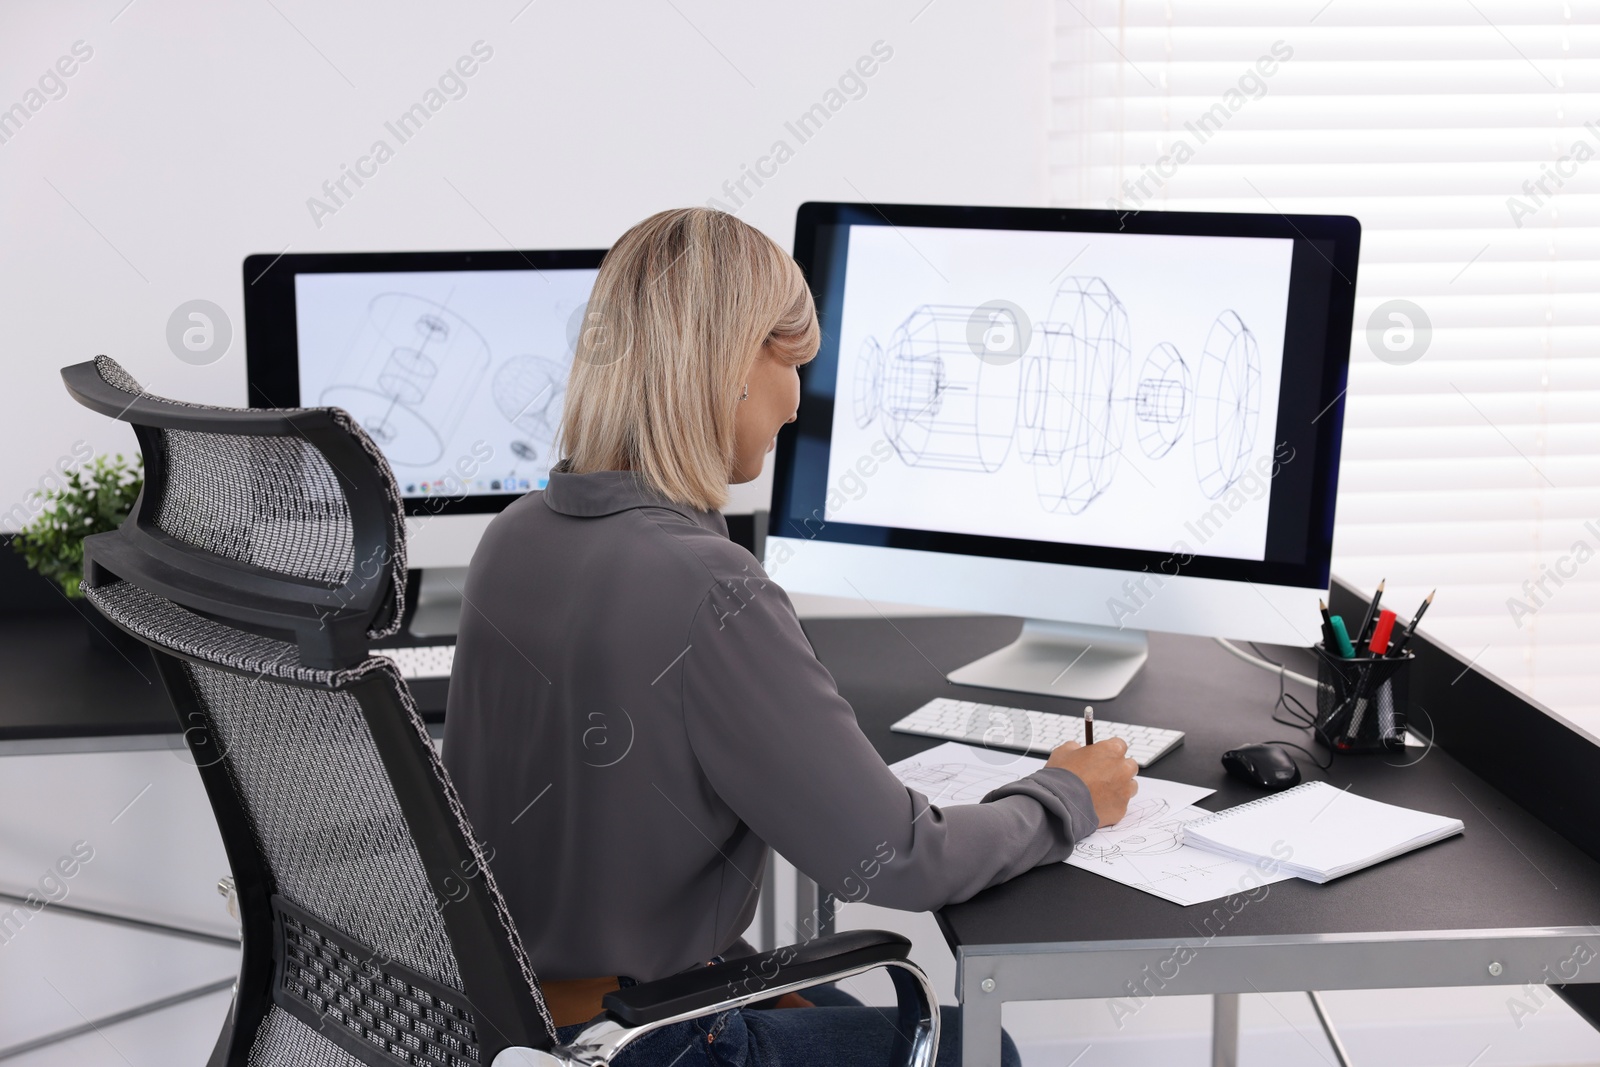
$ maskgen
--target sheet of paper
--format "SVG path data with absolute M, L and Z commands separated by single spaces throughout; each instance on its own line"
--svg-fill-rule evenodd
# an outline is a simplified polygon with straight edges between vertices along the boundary
M 932 803 L 942 806 L 979 802 L 990 790 L 1043 768 L 1045 760 L 1031 756 L 968 745 L 953 741 L 943 743 L 892 765 L 890 769 L 902 782 L 927 796 Z M 1174 808 L 1186 807 L 1213 793 L 1213 789 L 1141 776 L 1136 801 L 1161 801 Z
M 1031 756 L 977 747 L 955 742 L 946 742 L 894 764 L 889 768 L 902 783 L 924 794 L 932 804 L 942 807 L 980 802 L 987 793 L 1000 786 L 1016 780 L 1043 767 L 1046 760 Z
M 1085 838 L 1064 862 L 1185 906 L 1246 892 L 1256 887 L 1292 877 L 1287 871 L 1266 869 L 1217 855 L 1182 843 L 1182 824 L 1210 813 L 1193 806 L 1171 805 L 1141 789 L 1122 820 Z
M 1080 841 L 1068 863 L 1182 905 L 1189 905 L 1230 895 L 1289 877 L 1288 873 L 1261 871 L 1253 865 L 1214 855 L 1181 843 L 1181 824 L 1209 813 L 1192 805 L 1215 790 L 1140 775 L 1140 788 L 1123 820 Z M 890 769 L 903 784 L 925 794 L 931 803 L 942 807 L 979 802 L 989 791 L 1043 767 L 1045 760 L 948 741 L 892 765 Z

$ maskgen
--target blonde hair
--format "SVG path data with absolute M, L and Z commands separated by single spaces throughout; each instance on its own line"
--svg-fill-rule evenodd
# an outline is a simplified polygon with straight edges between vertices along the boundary
M 566 470 L 579 473 L 630 468 L 666 499 L 710 511 L 723 506 L 734 456 L 736 408 L 752 367 L 763 352 L 791 366 L 809 361 L 818 349 L 819 331 L 811 295 L 799 266 L 773 240 L 730 214 L 706 208 L 683 208 L 654 214 L 625 233 L 605 257 L 588 304 L 565 397 L 559 436 Z

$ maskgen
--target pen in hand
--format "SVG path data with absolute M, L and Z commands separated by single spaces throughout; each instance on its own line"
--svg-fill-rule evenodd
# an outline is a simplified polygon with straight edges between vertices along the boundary
M 1092 706 L 1086 706 L 1083 713 L 1084 729 L 1084 742 L 1086 746 L 1094 744 L 1093 728 L 1094 724 L 1094 712 Z

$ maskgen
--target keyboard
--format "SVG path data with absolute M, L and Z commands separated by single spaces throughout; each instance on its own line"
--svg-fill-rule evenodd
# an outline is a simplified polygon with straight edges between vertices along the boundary
M 1082 717 L 937 697 L 890 727 L 895 732 L 939 738 L 994 748 L 1017 749 L 1045 756 L 1064 742 L 1085 740 Z M 1105 721 L 1096 717 L 1094 727 L 1096 741 L 1119 737 L 1128 744 L 1128 754 L 1142 769 L 1182 743 L 1184 732 Z
M 456 645 L 452 644 L 441 645 L 405 646 L 375 649 L 373 653 L 387 657 L 395 662 L 403 678 L 407 680 L 448 679 L 451 673 Z

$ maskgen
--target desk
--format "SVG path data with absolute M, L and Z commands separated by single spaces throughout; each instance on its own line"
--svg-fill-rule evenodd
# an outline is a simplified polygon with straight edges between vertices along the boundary
M 91 640 L 84 620 L 71 614 L 0 617 L 0 754 L 123 750 L 181 747 L 180 722 L 143 647 L 119 648 L 106 641 Z M 442 724 L 449 680 L 427 679 L 409 683 L 424 720 L 431 726 Z M 106 631 L 111 625 L 85 606 L 96 626 Z
M 35 616 L 0 616 L 0 751 L 68 751 L 91 747 L 150 747 L 139 740 L 156 735 L 172 735 L 163 745 L 177 738 L 179 723 L 146 650 L 121 650 L 106 641 L 92 640 L 85 620 L 69 612 Z M 96 626 L 109 631 L 111 625 L 84 605 Z
M 1589 964 L 1578 969 L 1577 983 L 1600 979 L 1600 864 L 1439 747 L 1411 766 L 1388 766 L 1389 756 L 1340 757 L 1327 772 L 1306 771 L 1371 798 L 1462 818 L 1466 834 L 1322 886 L 1295 879 L 1273 884 L 1265 895 L 1234 912 L 1205 903 L 1187 909 L 1063 863 L 1042 867 L 939 912 L 938 921 L 956 957 L 966 1065 L 997 1064 L 1002 1003 L 1018 1000 L 1120 998 L 1125 1011 L 1152 995 L 1217 994 L 1223 1007 L 1248 992 L 1547 983 L 1585 942 Z M 937 744 L 936 740 L 889 733 L 890 724 L 933 696 L 949 695 L 1041 710 L 1081 712 L 1081 702 L 949 685 L 943 673 L 1013 640 L 1019 621 L 989 618 L 809 620 L 804 628 L 874 745 L 890 763 Z M 1097 717 L 1185 730 L 1184 745 L 1149 768 L 1147 774 L 1218 789 L 1200 805 L 1217 811 L 1262 795 L 1224 775 L 1218 757 L 1228 747 L 1269 738 L 1301 739 L 1296 731 L 1269 721 L 1278 683 L 1272 674 L 1242 662 L 1209 640 L 1151 633 L 1149 663 L 1118 700 L 1096 703 Z M 1305 673 L 1312 665 L 1306 651 L 1269 650 L 1299 657 L 1290 666 Z M 1179 945 L 1194 951 L 1180 966 L 1168 962 Z
M 1443 743 L 1413 767 L 1386 767 L 1383 757 L 1346 757 L 1333 766 L 1329 778 L 1367 796 L 1463 818 L 1467 834 L 1325 886 L 1287 880 L 1222 922 L 1209 904 L 1186 909 L 1065 865 L 1041 868 L 940 913 L 939 921 L 957 957 L 967 1064 L 996 1063 L 1001 1004 L 1013 1000 L 1129 997 L 1213 993 L 1223 1005 L 1236 993 L 1315 989 L 1539 983 L 1566 963 L 1581 940 L 1600 948 L 1593 924 L 1600 921 L 1600 835 L 1588 791 L 1600 776 L 1600 749 L 1452 659 L 1433 668 L 1420 647 L 1413 699 L 1429 705 Z M 141 741 L 178 744 L 177 723 L 162 691 L 113 649 L 90 646 L 77 617 L 7 618 L 0 626 L 0 670 L 6 671 L 8 698 L 0 703 L 0 746 L 85 743 L 128 748 Z M 888 732 L 889 724 L 935 695 L 961 694 L 1008 705 L 1078 712 L 1079 702 L 949 686 L 943 672 L 1012 641 L 1019 621 L 990 618 L 808 620 L 806 631 L 878 750 L 892 763 L 936 742 Z M 1151 662 L 1119 699 L 1097 705 L 1102 717 L 1186 730 L 1185 745 L 1150 768 L 1154 775 L 1218 788 L 1202 806 L 1220 810 L 1258 795 L 1223 775 L 1219 752 L 1242 742 L 1295 735 L 1268 720 L 1278 682 L 1205 640 L 1151 635 Z M 444 682 L 413 687 L 428 718 L 442 715 Z M 1161 966 L 1179 944 L 1199 948 L 1194 957 L 1167 977 Z M 1562 994 L 1593 1021 L 1597 1014 L 1584 986 L 1569 986 Z M 1600 962 L 1591 962 L 1574 980 L 1595 981 Z

